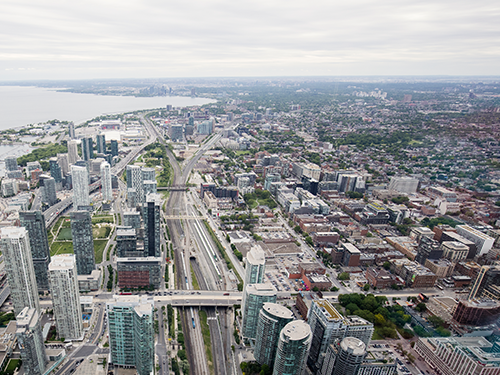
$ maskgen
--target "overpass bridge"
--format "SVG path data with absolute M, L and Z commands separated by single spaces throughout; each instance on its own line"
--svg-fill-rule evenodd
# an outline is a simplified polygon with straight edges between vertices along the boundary
M 172 185 L 168 187 L 157 187 L 157 190 L 176 191 L 186 191 L 188 188 L 188 186 L 184 185 Z

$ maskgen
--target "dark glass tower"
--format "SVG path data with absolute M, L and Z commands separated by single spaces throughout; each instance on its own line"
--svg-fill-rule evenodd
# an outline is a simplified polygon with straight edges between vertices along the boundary
M 92 231 L 91 214 L 87 211 L 72 211 L 70 214 L 73 245 L 77 268 L 77 275 L 90 275 L 95 268 L 95 258 Z

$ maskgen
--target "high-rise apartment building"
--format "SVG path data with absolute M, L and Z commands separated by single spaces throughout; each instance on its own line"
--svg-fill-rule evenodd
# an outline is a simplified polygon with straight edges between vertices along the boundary
M 68 158 L 68 154 L 57 154 L 57 161 L 61 169 L 62 176 L 65 176 L 69 171 L 69 165 Z
M 93 142 L 92 137 L 86 137 L 81 140 L 82 156 L 83 160 L 88 161 L 94 158 L 93 147 Z
M 43 336 L 42 333 L 39 312 L 33 308 L 25 307 L 16 317 L 16 335 L 23 365 L 24 373 L 27 375 L 44 375 L 48 364 L 48 360 L 45 349 Z
M 358 339 L 353 337 L 347 337 L 330 345 L 329 345 L 325 360 L 321 372 L 322 375 L 357 375 L 367 354 L 365 343 Z
M 157 192 L 157 183 L 156 181 L 146 180 L 144 181 L 143 182 L 143 201 L 146 202 L 146 198 L 148 194 L 156 194 Z
M 72 254 L 55 255 L 49 265 L 49 279 L 57 330 L 59 337 L 71 340 L 81 339 L 83 335 L 82 310 L 81 309 L 76 267 L 75 258 Z
M 257 325 L 260 311 L 263 305 L 268 302 L 275 303 L 277 299 L 277 292 L 275 287 L 270 283 L 261 283 L 259 284 L 251 284 L 246 286 L 244 291 L 245 297 L 242 312 L 242 337 L 249 339 L 255 339 L 256 337 Z
M 105 135 L 103 134 L 98 134 L 96 138 L 97 148 L 97 153 L 104 154 L 106 153 L 106 144 Z
M 265 254 L 260 246 L 253 246 L 247 254 L 245 262 L 245 279 L 244 281 L 245 285 L 253 284 L 262 283 L 265 270 Z
M 50 173 L 51 177 L 54 178 L 55 182 L 57 183 L 61 183 L 62 181 L 62 171 L 60 165 L 59 165 L 57 157 L 53 157 L 49 159 L 49 163 Z
M 175 124 L 177 125 L 171 125 L 169 129 L 169 135 L 173 142 L 179 142 L 183 141 L 184 137 L 184 129 L 183 125 L 179 125 Z
M 313 333 L 313 337 L 310 351 L 307 363 L 312 372 L 316 373 L 321 369 L 328 346 L 337 339 L 342 339 L 346 337 L 354 337 L 359 339 L 367 345 L 369 344 L 374 331 L 373 324 L 357 316 L 350 316 L 344 317 L 338 312 L 328 300 L 313 300 L 308 313 L 308 323 L 311 327 Z
M 274 303 L 264 303 L 259 313 L 259 317 L 257 325 L 257 329 L 254 353 L 255 360 L 261 365 L 265 364 L 272 368 L 274 364 L 278 342 L 281 331 L 287 324 L 293 320 L 293 313 L 287 308 L 285 306 Z
M 102 162 L 100 168 L 101 179 L 102 189 L 102 197 L 103 201 L 112 201 L 113 198 L 112 187 L 111 169 L 110 165 L 106 162 Z
M 136 197 L 136 204 L 140 204 L 144 203 L 143 200 L 143 186 L 142 171 L 139 166 L 131 165 L 127 165 L 126 170 L 127 187 L 130 188 L 135 189 Z
M 73 205 L 75 210 L 78 210 L 79 207 L 86 206 L 90 206 L 89 187 L 89 179 L 87 167 L 79 166 L 75 165 L 71 167 L 72 180 L 73 188 Z
M 16 171 L 18 168 L 17 157 L 15 156 L 6 156 L 4 160 L 5 164 L 5 167 L 7 171 Z
M 10 288 L 11 288 L 11 298 L 13 303 L 15 316 L 17 315 L 26 307 L 35 308 L 37 312 L 40 311 L 38 292 L 30 247 L 28 231 L 23 227 L 4 227 L 0 229 L 0 250 L 4 256 L 5 267 Z
M 156 179 L 156 170 L 153 168 L 143 168 L 141 169 L 142 179 L 144 181 L 155 181 Z
M 279 337 L 273 371 L 273 375 L 300 375 L 303 373 L 311 343 L 312 335 L 310 326 L 302 320 L 297 320 L 289 323 L 281 330 Z
M 118 258 L 139 257 L 143 256 L 143 250 L 138 251 L 137 246 L 137 240 L 136 229 L 131 227 L 118 227 L 116 231 L 116 253 Z
M 111 140 L 110 144 L 111 148 L 111 155 L 114 156 L 118 156 L 118 142 L 115 140 Z
M 68 134 L 70 139 L 72 140 L 76 138 L 74 123 L 75 122 L 70 122 L 68 126 Z
M 500 300 L 500 266 L 482 266 L 471 288 L 468 298 L 470 300 L 474 300 L 482 298 L 488 298 L 496 300 Z
M 78 150 L 78 142 L 75 140 L 70 140 L 68 143 L 68 161 L 70 165 L 72 165 L 76 163 L 79 159 Z
M 44 217 L 40 211 L 20 211 L 19 214 L 20 222 L 21 226 L 27 230 L 28 234 L 32 258 L 35 274 L 37 286 L 39 291 L 49 289 L 49 285 L 47 272 L 50 261 L 50 251 Z
M 146 201 L 143 205 L 143 218 L 145 231 L 144 236 L 144 257 L 161 257 L 160 246 L 160 214 L 161 196 L 158 194 L 149 194 L 146 199 Z
M 46 203 L 50 206 L 54 205 L 57 201 L 57 195 L 56 182 L 54 178 L 47 175 L 40 175 L 39 180 L 40 187 L 42 191 L 42 202 Z
M 134 211 L 124 211 L 122 217 L 123 215 L 123 226 L 128 227 L 130 227 L 136 229 L 140 228 L 141 224 L 141 216 L 140 212 Z
M 109 338 L 111 354 L 111 362 L 116 366 L 131 367 L 135 367 L 139 375 L 149 375 L 153 369 L 154 359 L 153 303 L 152 302 L 138 296 L 116 296 L 114 301 L 108 302 L 107 306 Z
M 72 211 L 70 214 L 72 239 L 78 275 L 90 275 L 95 268 L 95 259 L 92 229 L 91 214 L 87 211 Z

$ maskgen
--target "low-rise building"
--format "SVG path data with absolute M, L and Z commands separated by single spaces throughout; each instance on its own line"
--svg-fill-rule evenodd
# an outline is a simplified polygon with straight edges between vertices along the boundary
M 79 289 L 80 292 L 85 292 L 94 291 L 99 289 L 101 284 L 101 271 L 97 270 L 93 270 L 90 275 L 78 275 L 77 277 Z
M 453 272 L 454 267 L 453 263 L 446 259 L 427 259 L 425 263 L 425 266 L 439 278 L 445 278 L 451 276 Z

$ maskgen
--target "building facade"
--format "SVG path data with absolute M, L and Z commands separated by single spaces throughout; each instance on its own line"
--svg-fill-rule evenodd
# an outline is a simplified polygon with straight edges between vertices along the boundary
M 144 237 L 144 257 L 161 257 L 160 240 L 160 212 L 161 198 L 159 194 L 149 194 L 146 200 L 147 200 L 143 205 L 143 219 L 145 232 Z
M 75 210 L 79 210 L 79 207 L 86 206 L 90 206 L 89 189 L 89 178 L 88 171 L 86 167 L 73 165 L 71 168 L 72 181 L 73 187 L 73 205 Z
M 72 211 L 70 214 L 72 239 L 74 252 L 76 260 L 77 271 L 78 275 L 90 275 L 95 268 L 95 258 L 91 216 L 88 211 Z
M 33 308 L 25 307 L 16 317 L 16 334 L 23 364 L 24 372 L 27 375 L 44 375 L 48 364 L 48 360 L 45 349 L 40 322 L 40 316 L 37 310 Z
M 112 184 L 111 173 L 111 168 L 109 163 L 105 162 L 103 162 L 100 166 L 100 170 L 102 185 L 102 200 L 108 202 L 113 200 Z
M 245 294 L 242 312 L 242 337 L 250 339 L 256 339 L 257 325 L 260 311 L 263 305 L 268 302 L 275 303 L 277 299 L 277 292 L 275 287 L 270 283 L 262 283 L 260 284 L 251 284 L 246 286 L 244 293 Z
M 301 375 L 304 370 L 311 343 L 312 335 L 310 326 L 302 320 L 289 322 L 280 332 L 273 371 L 273 375 Z

